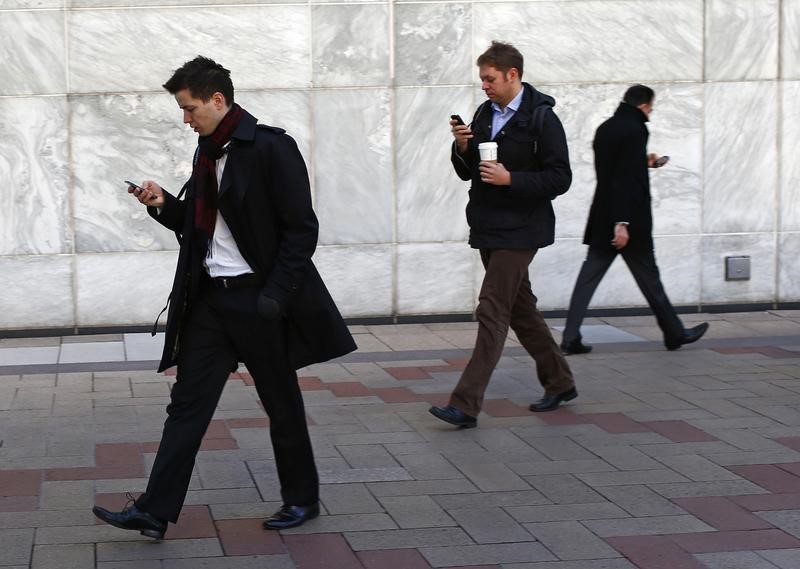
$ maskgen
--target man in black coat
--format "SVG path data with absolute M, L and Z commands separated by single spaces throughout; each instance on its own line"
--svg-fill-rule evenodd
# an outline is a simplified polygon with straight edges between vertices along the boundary
M 522 81 L 523 57 L 517 49 L 508 44 L 493 42 L 489 49 L 477 59 L 482 86 L 488 98 L 476 111 L 470 127 L 451 120 L 454 142 L 450 159 L 461 180 L 471 181 L 467 217 L 470 228 L 469 245 L 479 250 L 486 271 L 476 312 L 479 328 L 474 351 L 446 407 L 432 407 L 429 412 L 443 421 L 462 427 L 475 427 L 490 377 L 502 353 L 509 326 L 514 330 L 520 342 L 535 361 L 539 380 L 545 390 L 543 398 L 529 407 L 533 411 L 549 411 L 578 396 L 571 372 L 536 304 L 527 270 L 537 250 L 554 242 L 555 219 L 551 201 L 567 191 L 572 180 L 565 132 L 553 109 L 555 101 Z M 497 162 L 481 161 L 478 145 L 493 140 L 497 145 Z
M 583 242 L 590 247 L 579 274 L 571 299 L 561 347 L 565 355 L 591 352 L 591 346 L 583 344 L 579 330 L 590 301 L 602 278 L 618 254 L 622 256 L 651 308 L 664 335 L 664 343 L 668 350 L 674 350 L 685 344 L 697 341 L 709 329 L 706 322 L 687 330 L 678 317 L 663 288 L 654 256 L 650 186 L 648 168 L 660 167 L 667 162 L 654 154 L 647 154 L 648 131 L 646 124 L 652 111 L 655 97 L 653 90 L 643 85 L 634 85 L 628 89 L 616 112 L 597 129 L 593 145 L 597 183 Z
M 185 498 L 197 452 L 229 375 L 243 361 L 252 375 L 258 395 L 270 419 L 270 430 L 283 501 L 283 507 L 264 522 L 265 529 L 282 529 L 296 526 L 318 515 L 318 478 L 295 369 L 346 354 L 357 347 L 311 260 L 317 242 L 318 224 L 312 208 L 307 168 L 294 141 L 281 129 L 257 124 L 257 119 L 236 104 L 229 71 L 208 58 L 198 57 L 180 67 L 163 87 L 175 97 L 185 121 L 199 136 L 191 179 L 185 184 L 186 199 L 173 196 L 151 180 L 129 190 L 158 222 L 175 232 L 180 242 L 177 269 L 170 297 L 164 352 L 158 371 L 177 364 L 177 380 L 173 387 L 162 438 L 145 493 L 119 513 L 96 506 L 93 511 L 102 520 L 121 529 L 136 530 L 149 537 L 163 538 L 168 522 L 176 522 Z

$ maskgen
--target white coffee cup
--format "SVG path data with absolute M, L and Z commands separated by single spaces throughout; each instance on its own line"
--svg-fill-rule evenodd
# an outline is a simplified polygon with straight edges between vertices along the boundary
M 498 156 L 498 146 L 496 142 L 490 142 L 492 141 L 480 143 L 478 146 L 480 158 L 481 161 L 497 162 Z

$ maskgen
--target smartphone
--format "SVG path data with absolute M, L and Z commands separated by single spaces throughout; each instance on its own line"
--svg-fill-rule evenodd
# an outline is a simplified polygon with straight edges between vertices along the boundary
M 142 191 L 144 191 L 144 188 L 140 186 L 139 185 L 127 180 L 124 180 L 124 183 L 128 185 L 129 187 L 131 186 Z
M 458 114 L 454 114 L 452 115 L 451 116 L 451 120 L 455 120 L 457 125 L 463 125 L 465 124 L 462 118 Z
M 655 160 L 653 164 L 654 167 L 657 168 L 663 167 L 665 165 L 669 162 L 670 158 L 668 155 L 664 155 L 666 156 L 662 156 Z

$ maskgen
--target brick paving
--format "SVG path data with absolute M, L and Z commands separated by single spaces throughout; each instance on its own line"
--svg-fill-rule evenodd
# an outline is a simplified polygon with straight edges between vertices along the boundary
M 784 569 L 800 567 L 800 310 L 690 316 L 691 321 L 710 319 L 711 331 L 702 342 L 669 353 L 650 339 L 659 337 L 651 317 L 591 319 L 586 340 L 595 345 L 593 353 L 569 358 L 581 397 L 553 413 L 534 415 L 526 407 L 541 395 L 533 363 L 511 336 L 492 382 L 477 429 L 456 430 L 428 415 L 428 406 L 445 402 L 467 360 L 475 323 L 352 326 L 362 350 L 336 361 L 303 369 L 300 374 L 321 480 L 322 516 L 298 528 L 278 533 L 261 530 L 261 521 L 281 504 L 265 416 L 246 368 L 232 374 L 200 451 L 183 514 L 161 543 L 99 523 L 91 513 L 92 503 L 119 510 L 126 502 L 125 492 L 141 493 L 156 450 L 174 375 L 152 372 L 161 341 L 134 334 L 48 338 L 0 339 L 0 568 L 201 569 Z

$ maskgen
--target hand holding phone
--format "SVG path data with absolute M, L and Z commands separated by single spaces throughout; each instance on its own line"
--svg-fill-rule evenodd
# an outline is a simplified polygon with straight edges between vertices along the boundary
M 653 163 L 653 168 L 658 168 L 662 167 L 668 163 L 670 159 L 671 158 L 667 155 L 657 158 Z
M 459 126 L 465 124 L 462 118 L 458 114 L 454 114 L 450 116 L 451 120 L 456 121 L 456 122 L 455 126 Z
M 164 197 L 161 188 L 153 182 L 149 181 L 145 182 L 146 188 L 128 180 L 124 180 L 124 183 L 128 185 L 128 192 L 138 199 L 142 204 L 153 207 L 162 207 L 164 203 Z

